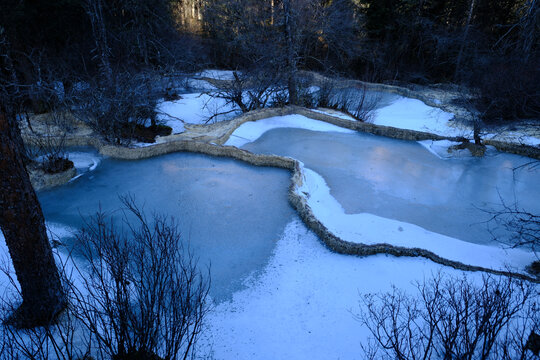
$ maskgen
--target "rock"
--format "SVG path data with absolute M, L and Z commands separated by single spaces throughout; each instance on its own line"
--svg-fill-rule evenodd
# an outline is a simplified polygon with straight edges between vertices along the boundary
M 73 167 L 61 172 L 53 174 L 46 173 L 44 170 L 37 166 L 29 166 L 28 170 L 31 182 L 35 190 L 37 191 L 46 189 L 65 184 L 71 180 L 77 174 L 77 170 Z

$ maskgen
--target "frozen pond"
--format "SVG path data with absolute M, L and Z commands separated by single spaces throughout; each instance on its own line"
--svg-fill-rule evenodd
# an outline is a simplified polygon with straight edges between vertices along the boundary
M 145 160 L 131 161 L 103 159 L 94 171 L 86 173 L 81 177 L 64 186 L 38 194 L 47 221 L 78 228 L 82 225 L 82 216 L 94 214 L 100 205 L 104 211 L 113 211 L 121 207 L 117 194 L 134 194 L 138 203 L 143 205 L 148 214 L 155 211 L 169 215 L 178 220 L 183 237 L 191 246 L 201 265 L 211 265 L 212 281 L 211 295 L 217 301 L 230 298 L 231 294 L 241 288 L 241 279 L 264 267 L 285 227 L 294 216 L 294 211 L 288 203 L 287 193 L 290 182 L 290 172 L 281 169 L 256 167 L 234 160 L 187 153 L 175 153 Z
M 331 189 L 331 193 L 349 214 L 363 212 L 418 225 L 428 230 L 463 240 L 481 244 L 492 242 L 493 236 L 486 223 L 491 216 L 481 209 L 491 209 L 499 207 L 501 198 L 511 205 L 518 198 L 520 207 L 536 212 L 540 211 L 538 200 L 540 196 L 540 172 L 521 171 L 514 173 L 512 169 L 529 161 L 528 158 L 491 151 L 483 158 L 474 158 L 470 156 L 442 159 L 434 155 L 416 142 L 398 140 L 358 133 L 351 134 L 313 131 L 288 128 L 270 130 L 254 142 L 243 145 L 244 149 L 257 153 L 274 154 L 293 157 L 301 161 L 309 168 L 322 175 Z M 511 235 L 502 229 L 490 229 L 501 238 Z

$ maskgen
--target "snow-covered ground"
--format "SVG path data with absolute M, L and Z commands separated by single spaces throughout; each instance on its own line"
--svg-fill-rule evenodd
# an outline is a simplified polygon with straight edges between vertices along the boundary
M 454 114 L 427 105 L 419 100 L 405 97 L 401 97 L 389 105 L 381 108 L 374 111 L 372 122 L 377 125 L 391 126 L 392 127 L 427 132 L 443 136 L 454 137 L 464 137 L 469 139 L 473 139 L 473 132 L 472 127 L 467 127 L 459 124 L 453 120 Z M 497 134 L 489 133 L 481 136 L 485 139 L 493 139 L 513 143 L 534 146 L 540 146 L 540 134 L 537 130 L 535 134 L 525 134 L 515 131 L 503 131 Z
M 414 290 L 413 282 L 428 278 L 441 271 L 454 276 L 461 276 L 462 272 L 442 266 L 421 258 L 398 258 L 382 255 L 362 258 L 337 254 L 326 249 L 317 238 L 298 218 L 288 224 L 278 241 L 268 264 L 261 273 L 245 280 L 246 288 L 234 294 L 232 300 L 217 304 L 207 318 L 207 326 L 198 347 L 201 355 L 211 353 L 216 360 L 239 359 L 353 359 L 363 358 L 359 343 L 366 340 L 368 332 L 354 317 L 360 310 L 360 299 L 364 294 L 387 291 L 394 285 L 407 292 Z M 69 236 L 73 230 L 52 224 L 47 225 L 58 237 Z M 3 237 L 0 232 L 0 254 L 4 255 L 1 259 L 10 263 Z M 9 284 L 0 272 L 0 293 L 4 291 Z M 480 277 L 480 274 L 471 274 L 470 277 Z
M 158 117 L 165 125 L 169 126 L 173 129 L 172 134 L 180 133 L 184 131 L 184 124 L 205 124 L 212 118 L 210 122 L 222 121 L 236 116 L 241 112 L 238 108 L 232 104 L 228 104 L 225 99 L 214 97 L 205 93 L 192 93 L 190 94 L 182 94 L 180 100 L 170 101 L 163 101 L 159 103 L 157 107 Z
M 208 318 L 208 327 L 201 350 L 212 349 L 215 359 L 363 359 L 360 343 L 366 340 L 369 332 L 353 316 L 359 313 L 361 297 L 365 294 L 389 291 L 394 284 L 406 292 L 414 290 L 413 282 L 422 281 L 441 271 L 452 276 L 460 277 L 462 272 L 419 258 L 402 258 L 380 255 L 363 258 L 336 254 L 324 247 L 313 233 L 308 230 L 300 220 L 294 220 L 287 227 L 277 243 L 272 257 L 261 275 L 247 280 L 248 288 L 235 294 L 232 301 L 218 304 Z M 482 276 L 477 273 L 468 275 L 476 278 Z
M 226 145 L 240 147 L 245 144 L 254 141 L 267 131 L 277 128 L 297 128 L 315 131 L 320 131 L 350 133 L 354 133 L 354 131 L 321 121 L 310 119 L 302 115 L 287 115 L 285 116 L 273 117 L 251 122 L 244 123 L 233 132 L 225 144 Z
M 0 294 L 4 294 L 15 290 L 12 286 L 8 274 L 13 274 L 13 269 L 11 260 L 5 240 L 3 233 L 0 228 Z M 18 283 L 14 284 L 18 287 Z
M 419 100 L 410 98 L 401 97 L 387 106 L 374 111 L 372 122 L 377 125 L 381 125 L 413 130 L 427 132 L 449 137 L 462 136 L 469 138 L 473 136 L 470 129 L 466 129 L 455 126 L 455 123 L 451 120 L 454 118 L 454 114 L 444 111 L 440 109 L 431 107 Z
M 173 134 L 184 132 L 184 123 L 197 124 L 205 123 L 216 112 L 227 113 L 212 119 L 212 122 L 230 119 L 240 113 L 234 105 L 227 105 L 223 99 L 212 97 L 212 92 L 217 91 L 216 87 L 202 78 L 209 78 L 219 80 L 234 80 L 233 71 L 209 69 L 199 72 L 192 77 L 186 79 L 182 91 L 191 91 L 191 94 L 182 94 L 182 99 L 175 101 L 163 101 L 159 103 L 157 109 L 161 120 L 167 125 L 173 128 Z M 427 105 L 420 100 L 382 92 L 373 92 L 377 104 L 369 121 L 377 125 L 428 132 L 443 136 L 472 138 L 472 128 L 462 125 L 454 121 L 454 114 Z M 525 135 L 519 132 L 506 131 L 502 134 L 486 134 L 483 138 L 494 139 L 528 145 L 540 146 L 540 135 Z M 326 109 L 313 109 L 313 111 L 327 114 L 347 120 L 356 120 L 352 117 L 343 113 Z M 313 86 L 306 91 L 313 94 L 321 89 Z M 434 103 L 442 103 L 438 99 L 433 99 Z M 379 101 L 376 94 L 380 96 Z
M 536 136 L 529 135 L 525 135 L 521 133 L 512 131 L 509 132 L 505 132 L 501 134 L 490 134 L 484 135 L 484 139 L 491 139 L 501 141 L 509 142 L 518 144 L 525 145 L 540 147 L 540 129 L 537 129 Z

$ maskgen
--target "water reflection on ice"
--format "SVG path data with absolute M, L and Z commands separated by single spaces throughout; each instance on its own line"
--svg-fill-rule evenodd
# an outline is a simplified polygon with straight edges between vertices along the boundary
M 521 207 L 534 212 L 540 212 L 538 201 L 540 197 L 540 171 L 515 173 L 512 169 L 531 160 L 527 158 L 491 151 L 483 158 L 463 157 L 442 159 L 432 154 L 416 142 L 404 141 L 364 134 L 325 133 L 298 129 L 275 129 L 267 132 L 254 142 L 243 146 L 244 149 L 258 153 L 269 153 L 292 157 L 301 161 L 309 168 L 322 175 L 330 187 L 332 194 L 349 214 L 363 212 L 418 225 L 428 230 L 456 238 L 481 244 L 492 242 L 494 236 L 488 229 L 489 214 L 482 210 L 500 208 L 501 198 L 511 204 L 517 198 Z M 500 238 L 508 238 L 511 234 L 500 228 L 491 230 Z
M 241 279 L 254 271 L 262 269 L 272 252 L 276 241 L 295 213 L 287 201 L 287 192 L 290 181 L 290 172 L 280 169 L 255 167 L 233 160 L 186 153 L 177 153 L 150 159 L 135 161 L 123 161 L 104 158 L 96 170 L 72 183 L 52 190 L 38 193 L 47 221 L 78 228 L 82 223 L 81 217 L 95 213 L 99 206 L 108 213 L 121 207 L 117 194 L 132 193 L 148 213 L 155 211 L 172 216 L 179 221 L 181 231 L 185 239 L 190 245 L 203 266 L 210 265 L 212 276 L 212 298 L 219 300 L 225 299 L 241 287 Z

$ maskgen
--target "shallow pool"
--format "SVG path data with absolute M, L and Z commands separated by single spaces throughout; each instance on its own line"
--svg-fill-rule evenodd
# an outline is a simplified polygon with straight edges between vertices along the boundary
M 257 153 L 274 154 L 293 157 L 323 176 L 331 189 L 331 193 L 341 204 L 347 213 L 359 213 L 363 212 L 418 225 L 428 230 L 463 240 L 483 244 L 493 242 L 494 235 L 501 241 L 513 235 L 501 227 L 495 228 L 493 223 L 487 223 L 491 215 L 485 211 L 500 208 L 501 199 L 510 204 L 519 201 L 519 206 L 533 212 L 540 213 L 540 171 L 512 170 L 532 159 L 490 150 L 484 159 L 469 156 L 441 159 L 416 142 L 398 140 L 361 133 L 348 134 L 285 128 L 268 131 L 254 142 L 243 145 L 244 149 Z
M 148 213 L 155 211 L 169 215 L 178 220 L 184 239 L 191 247 L 203 266 L 211 265 L 212 283 L 211 296 L 217 301 L 229 298 L 233 292 L 241 288 L 243 278 L 265 266 L 286 224 L 294 217 L 294 211 L 288 203 L 287 193 L 290 182 L 290 172 L 281 169 L 254 167 L 235 160 L 187 153 L 175 153 L 145 160 L 129 161 L 102 159 L 99 166 L 67 185 L 38 194 L 47 221 L 77 228 L 81 226 L 84 217 L 95 213 L 101 205 L 103 211 L 111 212 L 121 207 L 118 195 L 132 193 Z

